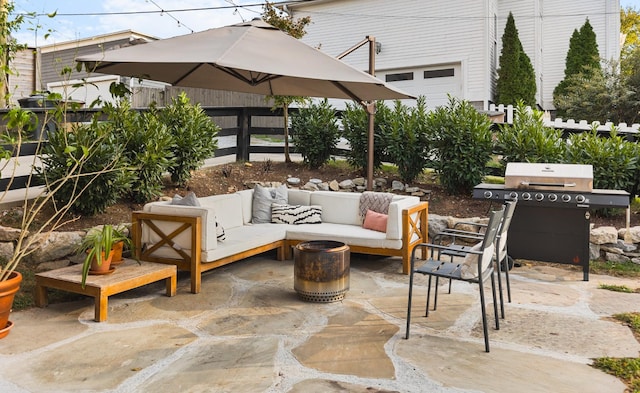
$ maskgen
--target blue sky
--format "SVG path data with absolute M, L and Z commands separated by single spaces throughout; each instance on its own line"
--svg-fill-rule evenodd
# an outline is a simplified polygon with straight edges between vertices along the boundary
M 227 25 L 253 19 L 261 14 L 262 7 L 244 8 L 237 8 L 233 5 L 262 4 L 264 0 L 86 0 L 14 0 L 17 12 L 34 12 L 40 14 L 47 14 L 57 10 L 58 15 L 52 19 L 42 15 L 27 20 L 20 32 L 13 35 L 21 42 L 41 46 L 125 30 L 132 30 L 161 38 L 165 38 Z M 640 11 L 640 0 L 620 0 L 621 7 L 631 6 Z M 121 15 L 86 15 L 86 14 L 124 12 L 141 12 L 150 11 L 154 13 L 145 13 Z M 160 14 L 160 9 L 177 11 Z M 226 9 L 202 9 L 213 7 L 231 7 Z M 185 9 L 200 9 L 195 11 L 178 12 Z M 50 31 L 50 35 L 46 40 L 43 34 Z M 85 15 L 64 15 L 66 14 L 83 14 Z
M 21 42 L 41 46 L 125 30 L 132 30 L 161 38 L 165 38 L 189 33 L 241 22 L 260 16 L 263 7 L 244 8 L 240 7 L 236 9 L 233 5 L 262 4 L 264 0 L 98 0 L 14 0 L 15 12 L 34 12 L 40 15 L 35 18 L 28 18 L 20 32 L 13 35 Z M 117 15 L 86 15 L 100 13 L 113 13 L 116 12 L 142 12 L 137 14 Z M 53 19 L 44 16 L 57 10 L 57 14 Z M 172 11 L 170 10 L 200 9 L 195 11 Z M 226 9 L 210 9 L 214 7 L 231 7 Z M 48 38 L 44 39 L 44 33 L 51 32 Z M 161 14 L 161 9 L 170 11 Z

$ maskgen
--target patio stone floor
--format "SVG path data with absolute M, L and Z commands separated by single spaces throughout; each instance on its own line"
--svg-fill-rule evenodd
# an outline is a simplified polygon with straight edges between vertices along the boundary
M 640 311 L 640 294 L 626 294 L 597 289 L 600 283 L 639 287 L 637 281 L 592 274 L 589 282 L 582 281 L 582 273 L 545 264 L 513 268 L 511 278 L 513 303 L 506 303 L 506 318 L 497 331 L 490 327 L 491 353 L 484 353 L 477 286 L 456 282 L 450 295 L 442 285 L 437 310 L 423 318 L 426 278 L 417 276 L 410 340 L 404 340 L 408 277 L 401 274 L 401 259 L 351 255 L 351 287 L 343 301 L 329 304 L 308 303 L 299 300 L 293 288 L 293 261 L 276 262 L 274 254 L 269 253 L 204 273 L 201 294 L 189 294 L 188 274 L 179 274 L 177 297 L 164 297 L 164 283 L 158 283 L 110 297 L 108 321 L 101 323 L 93 322 L 93 298 L 12 313 L 10 319 L 16 324 L 9 335 L 0 341 L 0 392 L 301 392 L 624 392 L 625 386 L 617 379 L 589 366 L 592 357 L 639 357 L 640 345 L 628 328 L 608 318 L 614 313 Z

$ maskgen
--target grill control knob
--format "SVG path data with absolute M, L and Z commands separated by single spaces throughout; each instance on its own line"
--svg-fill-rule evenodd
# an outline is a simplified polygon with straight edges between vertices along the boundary
M 548 196 L 548 200 L 552 202 L 555 202 L 557 199 L 557 195 L 555 194 L 549 194 Z
M 526 201 L 532 200 L 531 199 L 531 194 L 527 192 L 523 192 L 521 195 L 522 199 Z
M 567 194 L 563 194 L 561 198 L 563 202 L 570 202 L 571 198 L 571 196 Z
M 517 192 L 513 191 L 511 192 L 510 192 L 508 196 L 509 196 L 510 199 L 516 200 L 518 199 L 518 195 Z
M 485 190 L 483 195 L 485 199 L 490 199 L 492 196 L 492 192 L 487 190 L 486 192 Z
M 535 200 L 538 201 L 542 201 L 544 199 L 544 195 L 541 193 L 536 193 L 535 196 Z
M 585 201 L 585 196 L 581 195 L 577 195 L 575 198 L 576 202 L 579 203 L 584 203 Z

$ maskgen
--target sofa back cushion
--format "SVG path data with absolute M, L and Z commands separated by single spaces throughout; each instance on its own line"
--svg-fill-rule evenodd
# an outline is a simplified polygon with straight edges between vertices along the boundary
M 199 198 L 201 206 L 214 208 L 216 216 L 216 219 L 222 226 L 226 230 L 233 228 L 243 226 L 243 212 L 242 199 L 240 195 L 235 193 L 231 194 L 216 195 L 207 197 Z
M 310 200 L 310 205 L 320 205 L 322 208 L 322 222 L 341 224 L 346 224 L 360 226 L 362 225 L 362 219 L 359 214 L 359 209 L 360 193 L 325 191 L 316 191 L 311 193 Z
M 288 204 L 295 205 L 301 205 L 306 206 L 311 205 L 310 200 L 312 192 L 307 190 L 289 189 L 288 192 Z

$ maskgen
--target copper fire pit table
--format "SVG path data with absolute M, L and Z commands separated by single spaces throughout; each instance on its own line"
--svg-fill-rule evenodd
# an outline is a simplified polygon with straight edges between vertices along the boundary
M 335 241 L 318 240 L 299 243 L 294 249 L 294 289 L 304 301 L 328 303 L 342 300 L 349 288 L 350 266 L 350 249 L 346 244 Z

